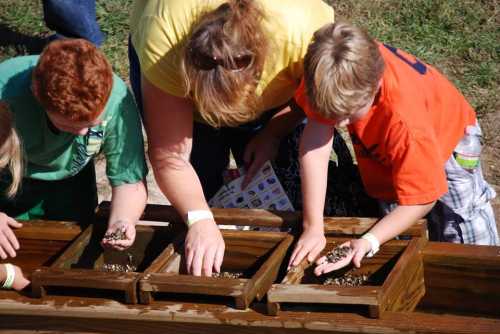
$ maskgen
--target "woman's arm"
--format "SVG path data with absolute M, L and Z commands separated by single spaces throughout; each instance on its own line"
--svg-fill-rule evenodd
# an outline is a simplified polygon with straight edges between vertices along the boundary
M 245 149 L 244 160 L 247 168 L 245 177 L 242 183 L 242 189 L 247 186 L 261 167 L 266 161 L 274 159 L 279 148 L 281 140 L 300 124 L 304 120 L 305 116 L 301 109 L 293 102 L 275 114 L 266 125 L 247 145 Z
M 300 164 L 303 202 L 303 232 L 292 254 L 289 264 L 289 266 L 297 266 L 306 256 L 310 262 L 314 261 L 326 244 L 326 240 L 324 236 L 323 214 L 327 184 L 328 170 L 328 164 L 331 152 L 334 130 L 332 126 L 322 124 L 309 120 L 304 130 L 300 144 Z
M 147 190 L 144 180 L 133 184 L 123 184 L 112 188 L 111 210 L 106 233 L 102 241 L 103 247 L 112 247 L 118 250 L 123 250 L 129 247 L 133 244 L 136 235 L 135 226 L 145 208 L 147 200 Z M 115 240 L 105 237 L 117 231 L 121 231 L 125 233 L 125 239 L 121 240 Z
M 187 217 L 188 211 L 201 210 L 209 210 L 200 181 L 190 162 L 190 157 L 192 145 L 193 119 L 193 106 L 189 99 L 174 96 L 166 93 L 149 82 L 146 78 L 142 77 L 143 104 L 145 116 L 145 126 L 148 137 L 148 152 L 157 184 L 165 195 L 182 217 Z M 189 229 L 185 242 L 187 268 L 189 272 L 195 275 L 201 275 L 202 271 L 204 275 L 210 276 L 213 269 L 219 272 L 224 252 L 224 242 L 214 219 L 203 219 L 192 225 Z

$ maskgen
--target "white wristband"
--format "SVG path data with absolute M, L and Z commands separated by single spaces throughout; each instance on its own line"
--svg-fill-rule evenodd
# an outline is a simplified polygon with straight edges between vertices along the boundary
M 197 222 L 201 220 L 209 219 L 213 220 L 215 218 L 214 217 L 211 211 L 207 210 L 194 210 L 192 211 L 188 211 L 187 214 L 186 225 L 187 223 L 188 228 L 190 227 Z
M 15 269 L 13 265 L 9 263 L 7 263 L 5 264 L 6 274 L 6 278 L 3 284 L 2 288 L 5 289 L 11 289 L 15 279 Z
M 366 257 L 370 258 L 374 256 L 379 250 L 380 244 L 379 240 L 371 233 L 366 233 L 360 238 L 366 240 L 370 243 L 371 247 L 371 249 L 366 255 Z

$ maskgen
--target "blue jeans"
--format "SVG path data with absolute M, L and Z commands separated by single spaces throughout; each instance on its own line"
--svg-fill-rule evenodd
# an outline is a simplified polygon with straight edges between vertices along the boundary
M 95 0 L 43 0 L 44 19 L 48 28 L 56 31 L 55 38 L 67 37 L 72 38 L 83 38 L 99 46 L 104 42 L 104 35 L 101 31 L 96 19 L 96 9 Z

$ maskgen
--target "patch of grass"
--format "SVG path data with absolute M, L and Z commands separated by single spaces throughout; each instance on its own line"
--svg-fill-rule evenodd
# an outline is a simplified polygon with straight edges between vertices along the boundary
M 480 118 L 486 113 L 495 112 L 499 108 L 500 66 L 499 58 L 500 50 L 500 5 L 499 1 L 459 0 L 438 1 L 434 0 L 414 0 L 410 2 L 403 0 L 375 0 L 371 1 L 346 0 L 342 1 L 329 1 L 337 11 L 337 18 L 344 18 L 367 29 L 375 38 L 407 51 L 440 69 L 461 91 L 476 109 Z

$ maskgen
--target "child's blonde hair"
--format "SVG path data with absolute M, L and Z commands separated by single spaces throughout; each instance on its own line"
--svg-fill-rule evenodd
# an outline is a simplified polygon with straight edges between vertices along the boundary
M 384 63 L 376 42 L 361 29 L 353 26 L 346 22 L 339 22 L 325 25 L 315 33 L 304 60 L 304 75 L 307 95 L 312 106 L 323 117 L 332 119 L 347 117 L 366 105 L 377 92 L 379 81 L 383 75 Z
M 0 100 L 0 170 L 8 166 L 12 179 L 12 181 L 6 191 L 6 195 L 9 197 L 13 197 L 19 189 L 22 180 L 23 162 L 21 143 L 18 135 L 14 127 L 14 119 L 12 114 L 9 109 L 8 105 L 4 102 Z

